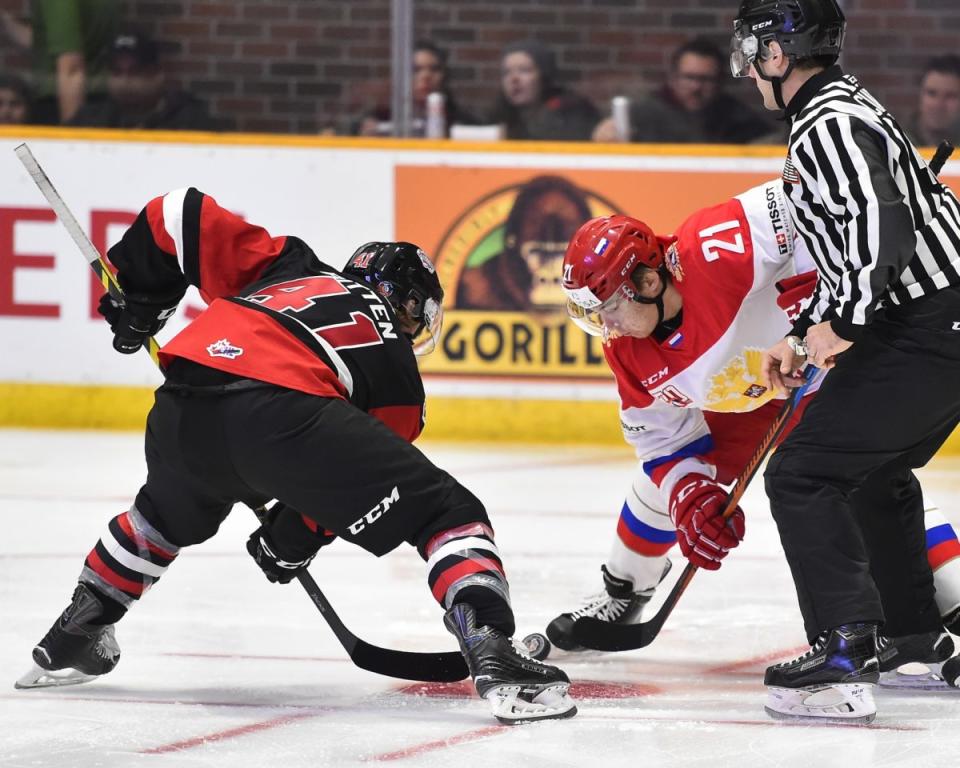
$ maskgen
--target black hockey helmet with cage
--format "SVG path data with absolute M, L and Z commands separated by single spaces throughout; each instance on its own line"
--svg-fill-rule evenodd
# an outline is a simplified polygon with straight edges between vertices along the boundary
M 762 62 L 769 42 L 777 41 L 793 67 L 797 62 L 817 58 L 835 62 L 842 49 L 846 24 L 845 17 L 836 0 L 742 0 L 734 25 L 734 34 L 731 46 L 731 69 L 734 77 L 747 77 L 750 66 L 759 58 Z M 757 66 L 757 73 L 764 78 L 763 69 Z
M 427 255 L 416 244 L 402 242 L 369 242 L 357 249 L 341 272 L 346 276 L 368 285 L 387 300 L 399 315 L 406 315 L 419 324 L 415 332 L 409 335 L 417 355 L 426 354 L 434 348 L 438 340 L 442 324 L 442 305 L 444 292 L 433 264 Z

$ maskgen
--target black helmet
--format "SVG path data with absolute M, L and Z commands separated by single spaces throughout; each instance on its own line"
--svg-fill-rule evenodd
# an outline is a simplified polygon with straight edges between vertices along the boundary
M 846 23 L 845 17 L 836 0 L 742 0 L 734 25 L 734 35 L 731 46 L 731 69 L 735 77 L 747 77 L 750 65 L 758 58 L 764 59 L 766 46 L 772 41 L 777 41 L 793 67 L 797 62 L 817 57 L 831 57 L 835 62 L 842 48 Z M 764 78 L 763 72 L 758 68 L 757 73 Z
M 427 354 L 435 347 L 442 325 L 442 304 L 444 293 L 433 264 L 424 252 L 416 245 L 406 242 L 369 242 L 358 248 L 350 258 L 342 271 L 344 275 L 371 286 L 377 293 L 386 298 L 397 312 L 419 322 L 417 330 L 409 336 L 416 354 Z M 426 329 L 428 336 L 418 340 Z

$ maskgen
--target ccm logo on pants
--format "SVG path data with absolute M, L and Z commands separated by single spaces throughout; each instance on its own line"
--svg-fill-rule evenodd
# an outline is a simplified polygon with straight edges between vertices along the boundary
M 350 532 L 355 535 L 373 523 L 389 510 L 392 504 L 399 501 L 399 493 L 398 488 L 396 485 L 392 490 L 389 496 L 384 498 L 372 509 L 352 524 L 348 526 Z

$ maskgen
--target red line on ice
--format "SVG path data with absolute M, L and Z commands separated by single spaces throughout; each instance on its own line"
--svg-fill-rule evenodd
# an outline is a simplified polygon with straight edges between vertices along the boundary
M 786 660 L 799 654 L 809 649 L 809 646 L 799 646 L 767 652 L 767 653 L 738 661 L 730 662 L 705 669 L 703 673 L 721 675 L 734 673 L 746 668 L 759 664 L 779 660 Z
M 401 760 L 428 752 L 444 749 L 463 743 L 479 740 L 494 735 L 510 731 L 510 727 L 502 724 L 497 726 L 490 726 L 465 732 L 445 739 L 427 742 L 395 751 L 364 757 L 363 761 L 386 761 Z
M 298 720 L 319 716 L 325 713 L 316 712 L 287 715 L 234 728 L 146 749 L 140 750 L 139 754 L 161 754 L 180 751 L 207 744 L 287 725 Z

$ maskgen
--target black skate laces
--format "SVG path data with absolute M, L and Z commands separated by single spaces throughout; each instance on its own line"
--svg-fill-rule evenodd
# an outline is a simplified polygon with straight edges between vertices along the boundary
M 827 631 L 820 634 L 816 639 L 814 643 L 808 651 L 793 659 L 776 664 L 774 668 L 783 668 L 808 659 L 823 651 L 830 633 Z

